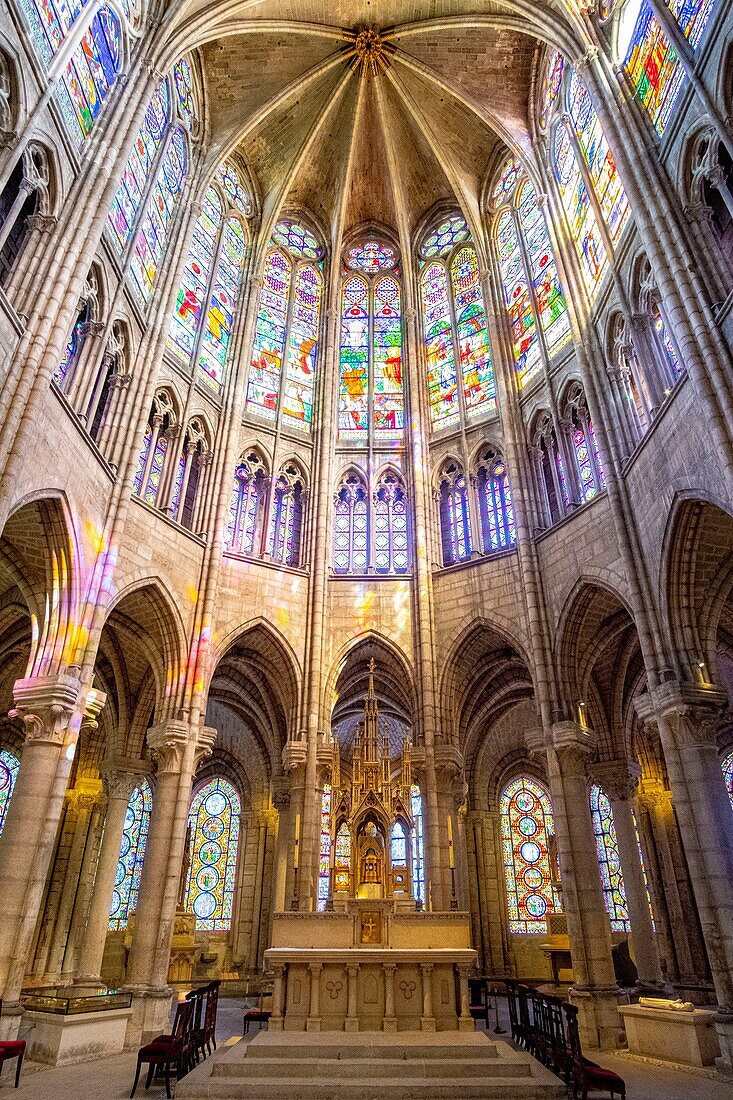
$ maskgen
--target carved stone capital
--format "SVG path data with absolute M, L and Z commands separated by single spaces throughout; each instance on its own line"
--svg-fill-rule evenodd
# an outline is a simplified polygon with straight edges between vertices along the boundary
M 591 770 L 592 776 L 599 784 L 607 794 L 620 801 L 627 801 L 633 797 L 638 787 L 641 775 L 641 768 L 635 761 L 627 760 L 613 760 L 594 764 Z
M 282 753 L 282 760 L 283 768 L 286 773 L 305 766 L 307 751 L 307 745 L 304 731 L 299 731 L 299 736 L 294 739 L 289 738 L 284 747 Z
M 115 799 L 123 799 L 128 801 L 134 789 L 139 786 L 147 772 L 123 767 L 119 765 L 105 764 L 101 771 L 101 777 L 106 795 L 108 800 Z
M 128 373 L 114 373 L 110 380 L 110 389 L 128 389 L 132 380 L 132 375 Z
M 97 321 L 89 321 L 80 326 L 81 335 L 98 338 L 102 337 L 105 331 L 105 326 L 103 322 Z
M 290 808 L 290 786 L 286 776 L 279 776 L 272 779 L 272 790 L 271 797 L 273 805 L 278 812 L 282 812 Z
M 434 755 L 435 771 L 441 774 L 442 783 L 454 783 L 463 777 L 464 758 L 459 750 L 452 745 L 444 744 L 436 744 L 434 748 Z
M 727 694 L 714 688 L 703 688 L 672 680 L 661 683 L 652 693 L 654 707 L 659 716 L 665 719 L 679 747 L 690 747 L 717 746 L 717 729 L 719 721 L 727 705 Z
M 11 718 L 20 718 L 24 723 L 27 741 L 51 742 L 61 745 L 67 740 L 67 731 L 72 717 L 79 709 L 79 699 L 81 691 L 81 684 L 77 676 L 65 674 L 55 676 L 20 679 L 15 682 L 13 692 L 15 707 L 8 713 Z
M 153 758 L 156 762 L 158 774 L 179 774 L 182 768 L 184 755 L 191 740 L 195 741 L 193 767 L 193 772 L 202 758 L 211 754 L 216 736 L 216 730 L 207 726 L 194 731 L 189 722 L 169 720 L 147 730 L 146 736 Z
M 561 721 L 553 723 L 552 729 L 553 741 L 561 769 L 565 775 L 585 775 L 587 758 L 595 752 L 596 744 L 596 737 L 592 730 L 581 727 L 576 721 Z
M 28 218 L 26 223 L 30 231 L 40 234 L 49 234 L 57 227 L 57 218 L 52 215 L 41 213 L 36 213 Z
M 659 808 L 663 809 L 671 804 L 672 797 L 671 792 L 665 787 L 661 780 L 652 778 L 644 778 L 640 781 L 638 791 L 639 799 L 642 804 L 650 808 Z
M 103 791 L 103 784 L 101 779 L 92 779 L 83 777 L 78 779 L 71 794 L 71 803 L 74 810 L 77 814 L 90 814 L 100 802 Z

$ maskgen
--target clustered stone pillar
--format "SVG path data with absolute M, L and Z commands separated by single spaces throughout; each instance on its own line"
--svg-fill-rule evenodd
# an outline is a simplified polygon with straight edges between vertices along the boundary
M 110 909 L 127 809 L 132 792 L 141 780 L 141 773 L 117 767 L 103 771 L 103 780 L 107 801 L 104 829 L 92 894 L 77 963 L 76 985 L 93 989 L 102 984 L 101 972 L 108 927 Z
M 634 705 L 642 720 L 657 722 L 679 827 L 711 968 L 719 1007 L 715 1022 L 721 1049 L 720 1067 L 733 1073 L 733 822 L 717 749 L 716 725 L 727 696 L 711 687 L 683 685 L 674 680 L 664 682 L 650 693 L 637 698 Z
M 631 929 L 630 933 L 640 985 L 650 990 L 661 990 L 663 986 L 658 947 L 650 910 L 648 892 L 639 850 L 639 840 L 632 804 L 641 771 L 639 766 L 631 762 L 595 765 L 594 772 L 609 800 L 615 829 Z
M 17 680 L 14 687 L 15 710 L 10 715 L 22 718 L 27 732 L 19 770 L 0 842 L 0 894 L 4 916 L 0 924 L 0 996 L 3 1000 L 3 1014 L 0 1020 L 0 1038 L 15 1037 L 20 1019 L 20 992 L 28 961 L 28 955 L 43 895 L 74 754 L 82 712 L 85 707 L 96 715 L 106 699 L 103 694 L 89 691 L 85 699 L 77 676 L 66 673 L 50 676 Z
M 127 969 L 127 987 L 133 991 L 133 1014 L 129 1023 L 126 1041 L 131 1046 L 166 1029 L 170 1008 L 172 991 L 166 986 L 183 859 L 192 782 L 198 760 L 212 750 L 216 732 L 206 727 L 198 729 L 183 721 L 170 720 L 148 730 L 147 740 L 157 765 L 157 781 L 154 804 L 141 879 L 132 944 Z
M 570 721 L 553 724 L 553 745 L 547 751 L 548 776 L 552 799 L 562 878 L 564 910 L 567 916 L 574 975 L 572 999 L 579 1009 L 578 1020 L 582 1044 L 588 1048 L 615 1048 L 622 1028 L 617 1009 L 617 986 L 612 962 L 610 924 L 605 908 L 598 867 L 598 859 L 588 796 L 586 760 L 595 747 L 595 739 L 591 732 Z

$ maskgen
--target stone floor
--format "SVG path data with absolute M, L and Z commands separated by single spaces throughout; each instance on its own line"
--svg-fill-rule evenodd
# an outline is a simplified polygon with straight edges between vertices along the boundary
M 0 1079 L 0 1096 L 10 1100 L 122 1100 L 129 1095 L 134 1076 L 135 1062 L 134 1051 L 102 1060 L 63 1068 L 51 1069 L 26 1062 L 18 1091 L 13 1089 L 14 1064 L 6 1064 Z M 658 1066 L 621 1052 L 612 1054 L 604 1053 L 596 1056 L 595 1060 L 619 1073 L 626 1080 L 628 1100 L 731 1100 L 733 1089 L 731 1083 L 706 1072 Z M 217 1039 L 220 1044 L 233 1036 L 241 1035 L 243 1002 L 238 999 L 222 999 L 219 1004 Z M 164 1086 L 154 1086 L 148 1092 L 140 1085 L 135 1097 L 147 1100 L 158 1100 L 165 1095 Z M 500 1024 L 509 1032 L 504 1003 L 500 1003 Z

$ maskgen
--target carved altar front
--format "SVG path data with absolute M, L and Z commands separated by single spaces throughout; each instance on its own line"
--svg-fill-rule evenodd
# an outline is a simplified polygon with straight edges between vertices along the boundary
M 274 973 L 273 1011 L 270 1030 L 349 1031 L 448 1030 L 474 1030 L 469 1011 L 468 978 L 478 960 L 470 945 L 470 926 L 467 912 L 416 912 L 414 906 L 409 910 L 392 898 L 344 899 L 337 911 L 323 913 L 289 912 L 274 914 L 272 946 L 265 954 L 266 967 Z

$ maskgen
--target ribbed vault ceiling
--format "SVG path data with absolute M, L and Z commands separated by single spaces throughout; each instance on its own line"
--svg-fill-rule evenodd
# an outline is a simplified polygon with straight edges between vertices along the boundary
M 490 3 L 473 0 L 359 0 L 337 3 L 320 0 L 242 0 L 238 3 L 188 4 L 176 32 L 200 41 L 210 126 L 212 160 L 238 147 L 254 173 L 265 222 L 285 205 L 311 209 L 327 232 L 373 222 L 408 230 L 438 201 L 461 205 L 469 216 L 477 214 L 482 186 L 499 147 L 508 141 L 518 148 L 529 148 L 528 108 L 537 38 L 569 40 L 571 23 L 565 4 L 519 0 Z M 355 37 L 365 26 L 379 31 L 377 75 L 365 76 L 354 55 Z

